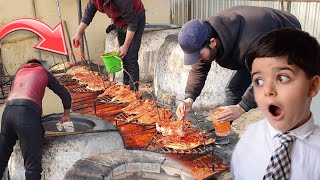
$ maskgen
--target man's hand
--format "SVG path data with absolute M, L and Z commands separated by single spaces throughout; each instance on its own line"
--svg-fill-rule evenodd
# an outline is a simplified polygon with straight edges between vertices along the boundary
M 127 45 L 122 45 L 119 49 L 120 55 L 119 55 L 122 60 L 127 54 L 128 50 L 129 47 L 125 46 Z
M 240 117 L 245 111 L 238 105 L 230 105 L 232 106 L 228 106 L 222 107 L 225 109 L 217 115 L 217 121 L 223 122 L 232 121 L 233 121 Z
M 188 98 L 186 99 L 181 103 L 178 106 L 176 112 L 176 116 L 177 114 L 178 119 L 182 119 L 192 110 L 193 100 L 194 99 Z
M 127 30 L 126 32 L 126 36 L 125 41 L 121 47 L 119 49 L 120 54 L 120 58 L 123 59 L 127 54 L 129 48 L 134 37 L 135 33 L 134 31 Z
M 73 45 L 75 48 L 79 47 L 79 46 L 81 43 L 82 38 L 82 34 L 77 33 L 73 36 L 72 41 Z
M 70 109 L 65 109 L 64 111 L 64 115 L 60 120 L 61 123 L 68 121 L 71 121 L 70 116 Z
M 85 23 L 81 22 L 79 26 L 75 35 L 73 36 L 72 41 L 73 45 L 75 48 L 79 47 L 80 43 L 81 45 L 82 37 L 84 32 L 87 27 L 87 25 Z
M 63 116 L 60 120 L 61 124 L 62 123 L 69 121 L 70 121 L 70 115 L 69 117 L 65 116 Z

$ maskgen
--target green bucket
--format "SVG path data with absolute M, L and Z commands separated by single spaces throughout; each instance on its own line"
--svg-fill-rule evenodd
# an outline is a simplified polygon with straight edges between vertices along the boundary
M 104 63 L 108 73 L 113 73 L 121 71 L 122 63 L 121 65 L 122 61 L 120 57 L 119 58 L 119 53 L 117 52 L 109 52 L 111 53 L 106 53 L 101 56 L 102 59 Z

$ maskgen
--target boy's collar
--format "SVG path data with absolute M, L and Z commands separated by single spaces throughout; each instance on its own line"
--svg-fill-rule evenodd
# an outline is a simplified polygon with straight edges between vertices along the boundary
M 310 135 L 313 132 L 314 128 L 314 121 L 313 116 L 311 113 L 310 119 L 305 123 L 301 126 L 292 130 L 290 130 L 291 134 L 295 136 L 295 137 L 300 139 L 304 139 Z M 270 135 L 273 139 L 277 134 L 284 132 L 279 131 L 272 127 L 268 120 L 267 122 L 268 126 L 268 130 L 270 134 Z

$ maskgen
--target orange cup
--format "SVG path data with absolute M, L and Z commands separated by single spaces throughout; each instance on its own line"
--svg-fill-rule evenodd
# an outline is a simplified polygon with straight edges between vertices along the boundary
M 215 130 L 216 135 L 219 136 L 226 136 L 230 134 L 231 132 L 231 126 L 229 121 L 227 122 L 222 123 L 218 122 L 216 116 L 225 109 L 221 107 L 221 108 L 214 109 L 212 112 L 212 118 Z

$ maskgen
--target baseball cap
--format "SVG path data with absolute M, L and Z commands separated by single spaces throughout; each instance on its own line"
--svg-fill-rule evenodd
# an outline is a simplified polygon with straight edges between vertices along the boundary
M 179 33 L 178 38 L 178 42 L 180 46 L 184 52 L 184 64 L 187 65 L 191 65 L 195 63 L 196 63 L 200 56 L 200 51 L 204 42 L 205 42 L 208 36 L 208 28 L 206 24 L 202 21 L 195 19 L 190 21 L 189 21 L 183 25 L 180 32 Z

